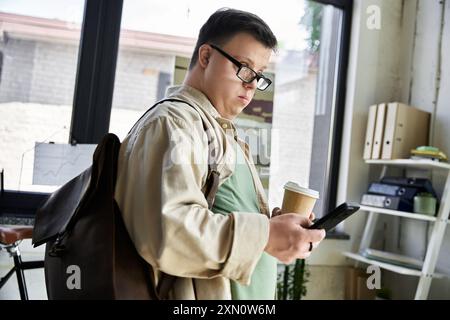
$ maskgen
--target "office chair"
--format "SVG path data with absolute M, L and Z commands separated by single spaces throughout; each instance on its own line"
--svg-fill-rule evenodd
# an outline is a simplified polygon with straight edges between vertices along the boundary
M 14 261 L 14 265 L 10 271 L 5 276 L 0 279 L 0 290 L 15 271 L 16 273 L 21 300 L 28 300 L 28 294 L 23 270 L 40 268 L 44 268 L 44 261 L 22 261 L 19 248 L 20 242 L 24 239 L 32 239 L 33 226 L 26 226 L 8 227 L 0 226 L 0 251 L 3 250 L 7 251 Z

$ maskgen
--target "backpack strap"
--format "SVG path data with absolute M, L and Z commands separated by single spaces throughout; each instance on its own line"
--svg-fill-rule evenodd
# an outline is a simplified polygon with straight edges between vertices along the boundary
M 213 147 L 211 132 L 207 128 L 205 122 L 202 120 L 204 130 L 207 135 L 208 141 L 208 171 L 206 180 L 205 184 L 202 189 L 203 194 L 204 194 L 208 204 L 208 208 L 212 209 L 214 202 L 215 196 L 218 190 L 220 173 L 218 170 L 218 167 L 213 156 L 215 151 Z M 195 110 L 196 110 L 194 106 L 188 102 L 180 99 L 172 98 L 167 98 L 157 102 L 145 112 L 133 126 L 130 130 L 129 133 L 133 130 L 136 125 L 152 110 L 160 104 L 168 101 L 171 102 L 177 102 L 186 104 L 190 106 Z
M 219 186 L 219 181 L 220 173 L 218 170 L 217 165 L 213 156 L 214 152 L 211 133 L 207 128 L 205 123 L 202 119 L 203 127 L 208 139 L 208 171 L 206 181 L 202 189 L 202 191 L 207 201 L 209 210 L 212 209 L 217 191 Z M 163 272 L 155 293 L 158 299 L 167 299 L 169 292 L 173 287 L 177 278 L 176 276 L 170 275 Z M 167 98 L 159 101 L 146 111 L 134 125 L 129 132 L 130 133 L 140 120 L 150 111 L 160 104 L 167 101 L 172 102 L 177 102 L 186 104 L 190 106 L 195 110 L 197 109 L 191 104 L 181 99 Z M 195 289 L 195 283 L 193 283 L 194 287 Z

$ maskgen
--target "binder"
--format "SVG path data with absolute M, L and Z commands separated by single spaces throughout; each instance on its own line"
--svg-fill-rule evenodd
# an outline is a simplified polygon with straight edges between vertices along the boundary
M 368 118 L 366 131 L 365 142 L 363 157 L 363 159 L 371 159 L 372 149 L 373 145 L 373 141 L 375 126 L 376 119 L 377 105 L 373 105 L 369 107 L 369 109 Z
M 385 125 L 386 107 L 386 103 L 380 103 L 382 104 L 378 104 L 377 108 L 376 121 L 374 135 L 372 155 L 371 158 L 374 159 L 380 159 L 382 153 L 382 147 L 383 137 Z
M 391 196 L 397 196 L 408 201 L 413 201 L 415 196 L 422 190 L 419 188 L 402 186 L 389 184 L 379 183 L 370 183 L 368 190 L 368 194 L 373 194 Z
M 436 193 L 434 189 L 430 180 L 425 178 L 418 178 L 398 177 L 383 177 L 380 181 L 380 183 L 393 185 L 397 186 L 406 187 L 417 188 L 421 192 L 426 192 L 432 194 L 432 196 L 439 200 L 439 198 Z
M 430 113 L 418 109 L 398 102 L 388 103 L 387 109 L 385 129 L 382 150 L 382 159 L 406 159 L 410 157 L 410 150 L 419 146 L 428 144 L 428 138 L 430 117 Z
M 413 210 L 413 203 L 402 198 L 398 196 L 389 196 L 381 195 L 367 194 L 363 194 L 361 201 L 361 204 L 369 206 L 378 207 L 393 210 L 412 212 Z

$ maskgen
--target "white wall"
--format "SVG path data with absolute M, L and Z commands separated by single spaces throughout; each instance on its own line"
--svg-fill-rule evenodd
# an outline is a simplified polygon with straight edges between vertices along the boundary
M 432 112 L 433 116 L 431 131 L 433 145 L 443 149 L 446 154 L 450 155 L 450 57 L 450 1 L 427 0 L 354 0 L 354 9 L 349 69 L 347 87 L 346 109 L 341 160 L 338 201 L 351 200 L 358 201 L 372 178 L 377 176 L 375 170 L 363 162 L 362 156 L 368 108 L 371 104 L 395 100 L 407 103 L 423 110 Z M 426 225 L 422 222 L 412 222 L 405 219 L 380 216 L 379 233 L 383 232 L 387 239 L 386 247 L 396 246 L 396 250 L 409 255 L 423 258 L 426 245 Z M 394 289 L 394 298 L 413 298 L 418 278 L 396 276 L 386 272 L 385 282 Z M 344 230 L 351 235 L 351 247 L 355 252 L 358 248 L 366 217 L 363 213 L 352 217 L 345 223 Z M 381 9 L 381 30 L 368 30 L 366 23 L 368 16 L 365 9 L 373 4 Z M 432 284 L 430 298 L 450 299 L 449 280 L 435 280 Z M 437 266 L 450 271 L 450 236 L 447 231 Z M 442 190 L 444 177 L 434 174 L 432 180 L 439 194 Z M 401 238 L 393 243 L 399 231 L 397 227 L 401 227 Z M 439 65 L 441 70 L 439 79 Z
M 401 42 L 407 42 L 405 35 L 411 28 L 410 17 L 402 16 L 405 9 L 401 0 L 377 0 L 355 0 L 354 5 L 348 77 L 347 84 L 346 105 L 339 181 L 338 202 L 349 200 L 359 201 L 363 190 L 367 189 L 370 167 L 364 163 L 362 158 L 368 110 L 369 106 L 377 102 L 401 100 L 402 84 L 398 75 L 406 68 L 404 65 L 408 57 L 401 56 L 401 49 L 409 45 L 406 43 L 399 44 L 398 39 L 405 39 Z M 352 248 L 356 250 L 361 238 L 362 226 L 365 221 L 365 215 L 355 215 L 345 223 L 344 230 L 352 235 Z M 367 12 L 367 7 L 374 5 L 380 8 L 381 18 L 381 28 L 370 30 L 367 26 L 367 21 L 370 16 Z M 407 1 L 408 5 L 416 1 Z
M 440 148 L 448 155 L 450 151 L 450 43 L 450 1 L 426 0 L 418 0 L 416 10 L 416 18 L 414 42 L 411 50 L 413 59 L 411 65 L 409 98 L 408 103 L 432 113 L 432 123 L 430 131 L 431 144 Z M 427 223 L 410 221 L 402 221 L 401 237 L 399 244 L 402 253 L 412 256 L 423 258 L 430 235 L 427 235 Z M 450 299 L 450 282 L 447 278 L 443 280 L 433 280 L 429 299 Z M 446 273 L 450 273 L 450 235 L 448 228 L 440 252 L 437 267 Z M 393 292 L 400 298 L 408 298 L 409 294 L 404 288 L 417 286 L 417 279 L 406 278 L 395 284 L 397 291 Z M 433 184 L 439 194 L 441 194 L 446 177 L 443 173 L 437 172 L 433 174 Z

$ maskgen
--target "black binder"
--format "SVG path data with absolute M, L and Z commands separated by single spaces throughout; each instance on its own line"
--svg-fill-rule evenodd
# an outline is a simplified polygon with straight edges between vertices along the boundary
M 375 195 L 373 194 L 364 194 L 362 197 L 361 204 L 374 207 L 378 207 L 393 210 L 404 211 L 409 212 L 413 212 L 413 203 L 401 198 L 402 197 L 396 196 Z
M 426 192 L 431 193 L 434 198 L 438 199 L 438 198 L 430 180 L 425 178 L 415 178 L 395 177 L 383 177 L 380 182 L 384 184 L 394 185 L 404 187 L 416 188 L 421 192 Z
M 370 194 L 375 194 L 389 196 L 396 196 L 406 200 L 412 202 L 417 194 L 422 191 L 421 188 L 413 187 L 409 187 L 398 185 L 393 185 L 382 183 L 372 183 L 369 185 L 368 192 Z

